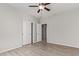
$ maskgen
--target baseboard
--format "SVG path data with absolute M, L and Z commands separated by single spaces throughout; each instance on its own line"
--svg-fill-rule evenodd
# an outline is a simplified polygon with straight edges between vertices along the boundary
M 59 45 L 70 47 L 75 48 L 79 48 L 79 47 L 70 45 L 63 44 L 51 42 L 47 42 L 47 43 Z
M 6 50 L 0 51 L 0 53 L 6 52 L 14 49 L 22 47 L 22 45 L 18 46 L 17 46 Z M 40 42 L 42 41 L 37 41 Z M 36 43 L 38 42 L 33 42 Z M 28 44 L 24 44 L 27 45 L 28 45 Z M 28 43 L 30 44 L 32 43 Z
M 6 50 L 0 51 L 0 53 L 3 53 L 14 49 L 22 47 L 23 46 L 16 46 L 18 47 L 14 47 Z

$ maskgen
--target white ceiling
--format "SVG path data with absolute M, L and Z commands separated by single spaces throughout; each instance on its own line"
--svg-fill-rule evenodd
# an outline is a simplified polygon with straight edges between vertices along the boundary
M 74 9 L 77 8 L 79 8 L 79 3 L 52 3 L 46 7 L 50 8 L 48 9 L 51 9 L 51 11 L 49 12 L 45 10 L 39 13 L 40 14 L 37 13 L 38 7 L 27 7 L 30 5 L 39 5 L 36 3 L 9 3 L 9 5 L 15 8 L 20 11 L 28 14 L 29 15 L 36 16 L 36 17 L 40 16 L 44 17 L 48 16 L 52 14 L 61 12 Z

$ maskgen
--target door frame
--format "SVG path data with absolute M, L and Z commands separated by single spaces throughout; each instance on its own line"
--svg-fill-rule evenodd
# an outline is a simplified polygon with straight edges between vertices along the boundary
M 42 24 L 42 40 L 44 43 L 47 43 L 47 24 Z M 43 26 L 45 26 L 44 28 L 43 30 Z M 44 30 L 45 32 L 44 34 L 43 32 Z

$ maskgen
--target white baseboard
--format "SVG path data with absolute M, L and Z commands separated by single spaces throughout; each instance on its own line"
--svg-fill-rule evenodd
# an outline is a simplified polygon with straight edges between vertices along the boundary
M 74 46 L 66 44 L 59 43 L 55 43 L 51 41 L 52 42 L 47 41 L 47 43 L 59 45 L 68 46 L 68 47 L 79 48 L 79 46 Z
M 16 47 L 15 47 L 5 50 L 0 51 L 0 53 L 3 53 L 14 49 L 22 47 L 23 46 L 18 46 Z
M 15 47 L 5 50 L 0 51 L 0 53 L 6 52 L 14 49 L 22 47 L 23 46 L 18 46 L 16 47 Z M 33 42 L 36 43 L 37 43 L 37 42 Z M 41 41 L 37 41 L 39 42 Z M 29 44 L 31 44 L 30 42 Z M 27 45 L 26 43 L 25 45 Z

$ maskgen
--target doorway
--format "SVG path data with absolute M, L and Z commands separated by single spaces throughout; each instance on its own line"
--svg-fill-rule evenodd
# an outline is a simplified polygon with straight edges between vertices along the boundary
M 33 44 L 33 23 L 31 23 L 31 44 Z
M 43 43 L 47 43 L 47 24 L 42 24 L 42 41 Z

